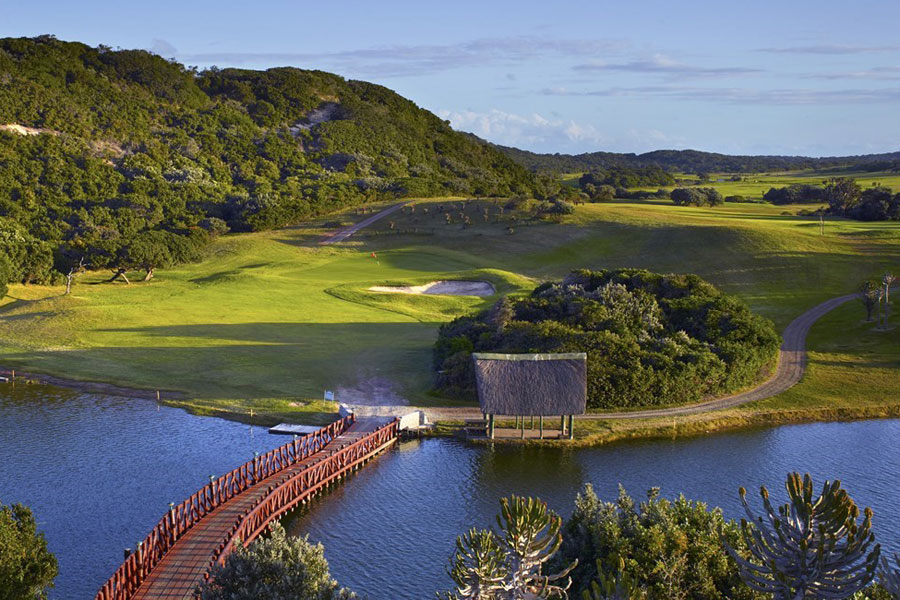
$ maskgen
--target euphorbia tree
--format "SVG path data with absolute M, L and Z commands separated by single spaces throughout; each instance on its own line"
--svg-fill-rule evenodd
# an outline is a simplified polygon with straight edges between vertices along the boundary
M 562 520 L 539 499 L 512 496 L 501 500 L 501 512 L 497 519 L 500 532 L 473 529 L 457 539 L 457 550 L 451 561 L 450 575 L 456 584 L 456 590 L 444 598 L 462 600 L 520 600 L 565 599 L 571 582 L 567 576 L 577 564 L 577 560 L 560 572 L 553 574 L 542 574 L 542 567 L 558 550 L 562 542 L 561 528 Z
M 809 474 L 802 477 L 797 473 L 790 473 L 786 485 L 790 502 L 775 509 L 770 502 L 768 490 L 763 486 L 760 491 L 766 515 L 758 517 L 753 514 L 746 499 L 746 490 L 740 487 L 740 496 L 749 520 L 742 520 L 743 535 L 751 556 L 747 560 L 726 544 L 726 548 L 739 564 L 742 578 L 754 590 L 772 595 L 774 600 L 800 600 L 805 598 L 838 599 L 848 598 L 868 585 L 874 578 L 880 552 L 871 532 L 872 511 L 866 507 L 862 523 L 858 522 L 859 509 L 838 481 L 825 483 L 819 496 L 814 498 L 813 483 Z

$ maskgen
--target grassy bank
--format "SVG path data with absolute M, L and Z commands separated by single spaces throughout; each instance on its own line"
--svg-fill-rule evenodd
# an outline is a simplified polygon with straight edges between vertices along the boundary
M 531 221 L 491 200 L 464 205 L 445 199 L 417 203 L 416 212 L 394 215 L 333 248 L 314 243 L 326 231 L 321 222 L 281 231 L 222 237 L 202 262 L 158 272 L 155 280 L 128 285 L 103 283 L 106 272 L 83 275 L 70 296 L 61 296 L 62 289 L 15 286 L 0 306 L 0 365 L 140 388 L 179 391 L 178 404 L 205 414 L 224 414 L 247 419 L 251 407 L 258 422 L 290 419 L 322 422 L 334 406 L 318 401 L 325 389 L 364 390 L 377 381 L 414 405 L 453 404 L 430 395 L 430 349 L 440 323 L 493 302 L 496 298 L 385 295 L 367 291 L 373 284 L 414 284 L 445 278 L 490 280 L 501 293 L 523 293 L 542 279 L 560 277 L 573 268 L 641 267 L 663 272 L 694 272 L 743 299 L 781 328 L 808 308 L 828 298 L 853 291 L 862 279 L 900 266 L 900 224 L 829 220 L 821 236 L 817 220 L 781 215 L 784 207 L 734 203 L 713 209 L 676 207 L 667 202 L 619 202 L 583 206 L 559 223 Z M 826 418 L 827 411 L 876 410 L 890 405 L 899 391 L 896 335 L 877 334 L 858 322 L 864 311 L 853 302 L 829 315 L 812 330 L 810 370 L 803 382 L 778 397 L 732 413 L 714 413 L 708 419 L 684 420 L 683 428 L 719 427 L 727 420 L 744 424 L 754 414 L 777 420 L 800 410 Z M 673 426 L 669 423 L 599 422 L 581 428 L 585 444 Z M 364 216 L 352 213 L 329 217 L 328 221 L 349 222 Z M 449 225 L 439 206 L 453 215 Z M 471 221 L 464 229 L 461 210 Z

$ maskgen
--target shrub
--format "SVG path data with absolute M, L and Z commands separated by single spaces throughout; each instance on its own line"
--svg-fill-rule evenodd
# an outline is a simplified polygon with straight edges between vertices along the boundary
M 683 188 L 674 188 L 670 193 L 670 197 L 675 204 L 681 206 L 716 206 L 723 203 L 723 199 L 720 193 L 716 189 L 708 187 L 699 187 Z
M 589 483 L 576 498 L 574 512 L 563 528 L 563 544 L 559 552 L 558 565 L 565 565 L 577 559 L 578 564 L 571 574 L 574 589 L 587 589 L 598 574 L 619 572 L 622 560 L 625 572 L 645 590 L 647 600 L 746 600 L 764 597 L 752 592 L 743 584 L 737 563 L 723 550 L 722 539 L 740 551 L 744 550 L 739 527 L 732 521 L 726 521 L 718 508 L 709 510 L 705 504 L 689 500 L 680 495 L 674 502 L 659 498 L 656 487 L 648 492 L 646 501 L 637 504 L 621 487 L 617 501 L 610 503 L 600 501 Z
M 750 384 L 775 357 L 780 341 L 770 321 L 752 314 L 744 303 L 717 290 L 695 275 L 661 275 L 642 270 L 622 269 L 610 271 L 575 271 L 562 282 L 542 284 L 527 297 L 508 302 L 511 315 L 499 327 L 490 310 L 457 319 L 441 327 L 433 355 L 437 389 L 449 396 L 474 397 L 475 386 L 471 352 L 533 353 L 538 352 L 587 352 L 588 406 L 593 407 L 647 406 L 699 400 L 706 396 L 728 392 Z
M 248 548 L 239 546 L 226 560 L 225 565 L 214 567 L 209 582 L 203 585 L 201 591 L 201 600 L 345 600 L 357 597 L 346 589 L 338 588 L 337 584 L 331 577 L 322 544 L 310 544 L 307 537 L 288 538 L 283 528 L 278 522 L 271 526 L 270 537 L 258 540 Z

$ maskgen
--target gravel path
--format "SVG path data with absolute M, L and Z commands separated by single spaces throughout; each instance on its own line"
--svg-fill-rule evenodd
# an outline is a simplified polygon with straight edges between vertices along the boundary
M 361 229 L 400 209 L 407 203 L 403 202 L 392 206 L 373 215 L 353 225 L 340 230 L 330 235 L 319 242 L 319 245 L 328 245 L 343 241 L 348 238 Z
M 818 319 L 839 306 L 858 297 L 858 294 L 849 294 L 828 300 L 803 313 L 788 325 L 783 334 L 783 343 L 779 351 L 778 364 L 772 377 L 755 388 L 737 394 L 695 404 L 667 408 L 625 412 L 592 413 L 577 416 L 576 419 L 601 420 L 621 420 L 688 415 L 730 408 L 771 397 L 785 391 L 800 381 L 806 369 L 807 359 L 805 344 L 808 331 Z M 416 409 L 425 411 L 429 421 L 478 419 L 482 418 L 480 411 L 473 407 L 440 407 L 380 406 L 377 414 L 404 414 Z

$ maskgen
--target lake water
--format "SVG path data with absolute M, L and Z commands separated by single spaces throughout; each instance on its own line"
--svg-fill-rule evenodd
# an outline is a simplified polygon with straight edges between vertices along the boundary
M 636 442 L 593 449 L 571 450 L 549 448 L 477 447 L 446 439 L 407 442 L 386 453 L 314 503 L 311 510 L 288 518 L 288 530 L 324 543 L 333 575 L 340 583 L 377 600 L 428 598 L 451 584 L 444 571 L 456 536 L 471 526 L 492 525 L 500 497 L 511 493 L 542 496 L 558 513 L 569 514 L 576 491 L 589 481 L 607 501 L 615 498 L 620 481 L 634 497 L 642 497 L 649 487 L 660 486 L 665 497 L 683 494 L 724 508 L 727 516 L 741 516 L 736 487 L 743 485 L 752 491 L 764 483 L 782 500 L 784 475 L 790 470 L 811 471 L 819 485 L 824 477 L 840 478 L 858 503 L 874 508 L 876 534 L 889 551 L 900 551 L 900 422 L 893 420 L 801 425 L 723 434 L 684 440 Z M 267 435 L 264 430 L 213 418 L 200 418 L 147 401 L 88 396 L 38 386 L 0 387 L 0 502 L 22 502 L 31 506 L 61 566 L 52 599 L 89 599 L 121 561 L 123 549 L 142 539 L 172 502 L 179 502 L 208 481 L 209 474 L 222 474 L 252 456 L 285 442 L 285 437 Z

